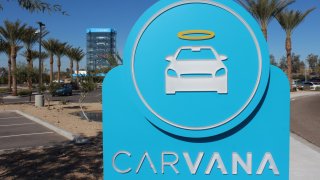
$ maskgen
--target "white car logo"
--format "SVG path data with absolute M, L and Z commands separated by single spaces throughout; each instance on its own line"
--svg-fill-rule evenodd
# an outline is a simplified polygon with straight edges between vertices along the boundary
M 174 94 L 177 92 L 216 92 L 220 94 L 224 94 L 228 93 L 228 71 L 226 67 L 222 61 L 229 59 L 223 55 L 219 55 L 216 50 L 209 46 L 185 46 L 180 48 L 179 48 L 174 56 L 169 56 L 165 59 L 171 63 L 168 66 L 165 71 L 165 86 L 166 94 Z M 194 52 L 199 52 L 203 50 L 210 50 L 217 59 L 202 59 L 180 60 L 178 58 L 179 54 L 184 50 L 188 50 Z M 171 75 L 170 72 L 175 72 L 175 75 Z

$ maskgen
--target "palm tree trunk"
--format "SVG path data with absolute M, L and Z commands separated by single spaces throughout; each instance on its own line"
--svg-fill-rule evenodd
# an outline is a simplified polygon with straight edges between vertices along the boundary
M 291 53 L 292 49 L 291 36 L 290 34 L 287 34 L 286 43 L 287 59 L 287 65 L 288 69 L 287 74 L 288 72 L 288 77 L 290 85 L 290 91 L 292 91 L 292 64 Z
M 73 61 L 74 60 L 70 59 L 70 73 L 71 83 L 73 79 L 72 74 L 73 76 Z
M 57 60 L 58 74 L 58 83 L 60 83 L 60 71 L 61 63 L 60 58 L 59 56 Z
M 41 69 L 43 75 L 44 72 L 44 59 L 42 59 L 41 64 Z
M 53 54 L 50 54 L 50 83 L 52 83 L 53 79 L 53 62 L 54 64 Z
M 77 61 L 76 65 L 76 69 L 77 73 L 76 71 L 77 76 L 76 79 L 78 85 L 79 79 L 78 75 L 79 71 L 79 62 Z
M 12 82 L 11 67 L 11 58 L 9 58 L 8 61 L 8 89 L 10 93 L 12 90 Z
M 32 78 L 31 74 L 33 69 L 33 63 L 31 55 L 31 50 L 27 50 L 27 54 L 28 70 L 28 87 L 31 92 L 32 90 Z
M 13 44 L 13 46 L 11 46 L 11 55 L 10 55 L 11 57 L 12 71 L 11 70 L 12 76 L 12 85 L 13 89 L 12 94 L 13 96 L 17 96 L 17 85 L 16 70 L 16 57 L 17 55 L 16 48 Z
M 268 36 L 267 25 L 263 25 L 262 24 L 261 29 L 264 35 L 266 41 L 268 41 Z

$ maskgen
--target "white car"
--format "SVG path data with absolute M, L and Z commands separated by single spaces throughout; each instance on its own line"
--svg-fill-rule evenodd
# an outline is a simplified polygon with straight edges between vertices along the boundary
M 168 58 L 165 59 L 171 63 L 168 66 L 165 71 L 165 86 L 166 94 L 174 94 L 177 92 L 216 92 L 220 94 L 224 94 L 228 93 L 228 71 L 223 61 L 229 59 L 223 55 L 219 55 L 216 50 L 209 46 L 185 46 L 180 48 L 176 51 L 175 55 L 166 57 Z M 180 59 L 179 56 L 182 51 L 190 51 L 191 53 L 195 53 L 208 50 L 212 53 L 212 57 L 207 59 L 199 58 L 192 58 L 187 60 L 185 59 Z M 173 72 L 174 75 L 169 74 Z
M 310 90 L 314 90 L 313 91 L 320 89 L 320 83 L 316 82 L 308 82 L 304 83 L 305 86 L 309 86 Z

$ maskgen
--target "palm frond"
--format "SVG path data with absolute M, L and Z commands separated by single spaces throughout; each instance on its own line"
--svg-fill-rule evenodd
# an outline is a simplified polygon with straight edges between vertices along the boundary
M 268 25 L 273 18 L 280 12 L 289 5 L 296 1 L 292 0 L 238 0 L 239 3 L 250 12 L 260 25 Z
M 11 22 L 7 20 L 5 20 L 3 26 L 0 26 L 0 33 L 5 41 L 7 41 L 10 45 L 15 46 L 19 45 L 21 41 L 21 37 L 23 36 L 26 26 L 26 24 L 23 24 L 18 20 L 14 22 Z
M 20 7 L 32 13 L 35 12 L 50 12 L 48 13 L 55 12 L 60 12 L 64 15 L 67 13 L 63 10 L 61 5 L 57 4 L 51 4 L 46 2 L 42 0 L 18 0 L 18 3 Z
M 276 18 L 281 26 L 286 32 L 287 34 L 291 34 L 296 28 L 300 24 L 303 22 L 307 15 L 311 13 L 316 8 L 312 8 L 304 12 L 293 10 L 285 10 L 277 14 Z

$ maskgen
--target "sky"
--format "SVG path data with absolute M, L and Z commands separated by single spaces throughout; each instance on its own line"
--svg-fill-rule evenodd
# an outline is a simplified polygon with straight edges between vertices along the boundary
M 46 29 L 51 33 L 46 37 L 51 38 L 55 38 L 68 43 L 76 47 L 80 47 L 86 50 L 86 28 L 114 28 L 117 32 L 117 48 L 121 55 L 122 53 L 129 33 L 133 25 L 143 13 L 146 10 L 159 0 L 83 0 L 79 1 L 73 0 L 58 0 L 56 1 L 51 0 L 47 1 L 60 4 L 65 11 L 70 15 L 66 16 L 59 13 L 31 13 L 20 8 L 15 1 L 0 1 L 4 8 L 0 13 L 0 26 L 4 20 L 16 21 L 18 19 L 27 24 L 34 27 L 38 27 L 36 21 L 41 21 L 46 25 Z M 320 0 L 296 0 L 296 2 L 287 8 L 304 11 L 312 7 L 318 8 L 310 14 L 305 20 L 294 32 L 292 39 L 294 53 L 301 55 L 301 59 L 304 60 L 311 53 L 320 55 Z M 275 55 L 277 62 L 285 53 L 284 45 L 285 41 L 285 33 L 274 19 L 269 26 L 269 37 L 268 42 L 270 54 Z M 0 55 L 0 67 L 7 66 L 7 59 L 4 55 Z M 62 71 L 69 66 L 69 61 L 65 56 L 62 60 Z M 84 58 L 80 64 L 81 69 L 86 67 L 86 58 Z M 17 58 L 19 62 L 25 62 L 24 57 L 18 56 Z M 37 43 L 33 49 L 38 49 Z M 38 64 L 35 61 L 35 66 Z

